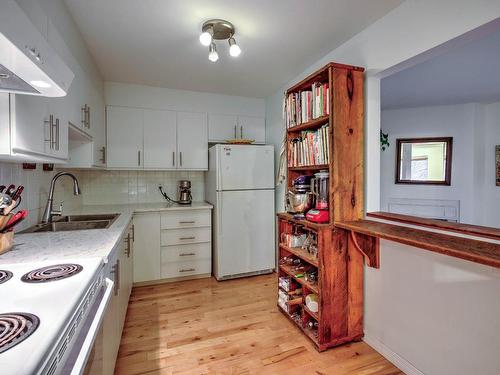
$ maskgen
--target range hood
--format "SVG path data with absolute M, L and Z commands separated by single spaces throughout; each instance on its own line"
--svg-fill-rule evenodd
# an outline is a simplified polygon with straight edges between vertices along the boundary
M 0 7 L 0 91 L 14 93 L 52 97 L 60 97 L 66 95 L 74 76 L 72 72 L 49 44 L 46 39 L 38 30 L 14 0 L 2 0 Z

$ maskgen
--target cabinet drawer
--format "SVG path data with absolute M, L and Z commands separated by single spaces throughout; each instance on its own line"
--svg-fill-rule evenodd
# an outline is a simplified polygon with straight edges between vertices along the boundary
M 182 277 L 201 274 L 207 274 L 211 273 L 211 259 L 197 259 L 199 260 L 186 261 L 180 262 L 162 263 L 161 268 L 161 278 L 167 278 Z
M 162 247 L 161 252 L 161 260 L 162 264 L 170 262 L 188 261 L 202 259 L 211 259 L 211 247 L 210 243 L 201 243 L 197 244 L 177 245 L 172 246 L 168 246 Z
M 161 214 L 161 229 L 173 229 L 187 227 L 194 227 L 211 226 L 211 214 L 210 210 L 186 210 L 184 211 L 176 211 L 166 212 Z
M 210 242 L 211 240 L 211 227 L 205 227 L 203 228 L 197 228 L 175 229 L 171 229 L 167 230 L 163 229 L 161 232 L 161 245 L 163 246 L 185 244 L 195 243 Z

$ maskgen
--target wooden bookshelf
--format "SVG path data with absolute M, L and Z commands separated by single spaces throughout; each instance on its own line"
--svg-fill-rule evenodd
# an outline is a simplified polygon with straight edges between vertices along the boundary
M 290 313 L 280 309 L 315 345 L 320 352 L 334 346 L 362 339 L 363 332 L 363 255 L 353 247 L 347 231 L 336 228 L 335 223 L 363 219 L 363 199 L 364 119 L 363 68 L 331 62 L 287 90 L 285 95 L 310 89 L 313 83 L 328 83 L 329 93 L 329 114 L 291 127 L 286 130 L 287 146 L 304 131 L 314 131 L 328 124 L 328 139 L 329 145 L 328 164 L 287 167 L 287 187 L 291 188 L 294 179 L 303 174 L 312 175 L 322 170 L 329 171 L 329 201 L 330 223 L 320 224 L 294 218 L 290 213 L 278 213 L 278 231 L 280 240 L 282 233 L 292 234 L 298 231 L 315 234 L 317 241 L 317 258 L 301 248 L 292 248 L 279 244 L 279 259 L 286 256 L 298 258 L 305 267 L 313 267 L 317 269 L 318 279 L 314 285 L 301 277 L 297 277 L 293 266 L 279 264 L 279 277 L 290 277 L 291 281 L 302 288 L 303 298 L 299 305 L 295 296 L 293 309 Z M 317 313 L 310 311 L 305 304 L 305 296 L 314 292 L 318 297 L 319 309 Z M 308 321 L 316 321 L 318 325 L 316 334 L 307 327 Z M 300 313 L 300 319 L 293 320 L 291 313 Z

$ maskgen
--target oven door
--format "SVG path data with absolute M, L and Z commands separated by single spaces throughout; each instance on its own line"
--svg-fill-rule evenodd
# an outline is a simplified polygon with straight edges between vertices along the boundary
M 72 375 L 103 375 L 103 330 L 102 323 L 110 300 L 113 294 L 114 282 L 107 278 L 105 280 L 105 287 L 103 287 L 90 312 L 80 333 L 72 354 L 74 359 L 70 373 Z

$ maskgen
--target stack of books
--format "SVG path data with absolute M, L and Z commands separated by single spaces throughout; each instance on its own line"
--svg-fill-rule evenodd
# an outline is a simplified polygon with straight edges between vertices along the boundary
M 299 137 L 291 139 L 288 149 L 288 163 L 289 167 L 312 166 L 316 165 L 329 164 L 329 125 L 325 124 L 317 130 L 313 131 L 302 131 Z
M 286 118 L 287 128 L 295 126 L 329 114 L 329 90 L 328 83 L 314 82 L 311 87 L 311 90 L 306 90 L 292 93 L 288 95 L 286 105 Z

